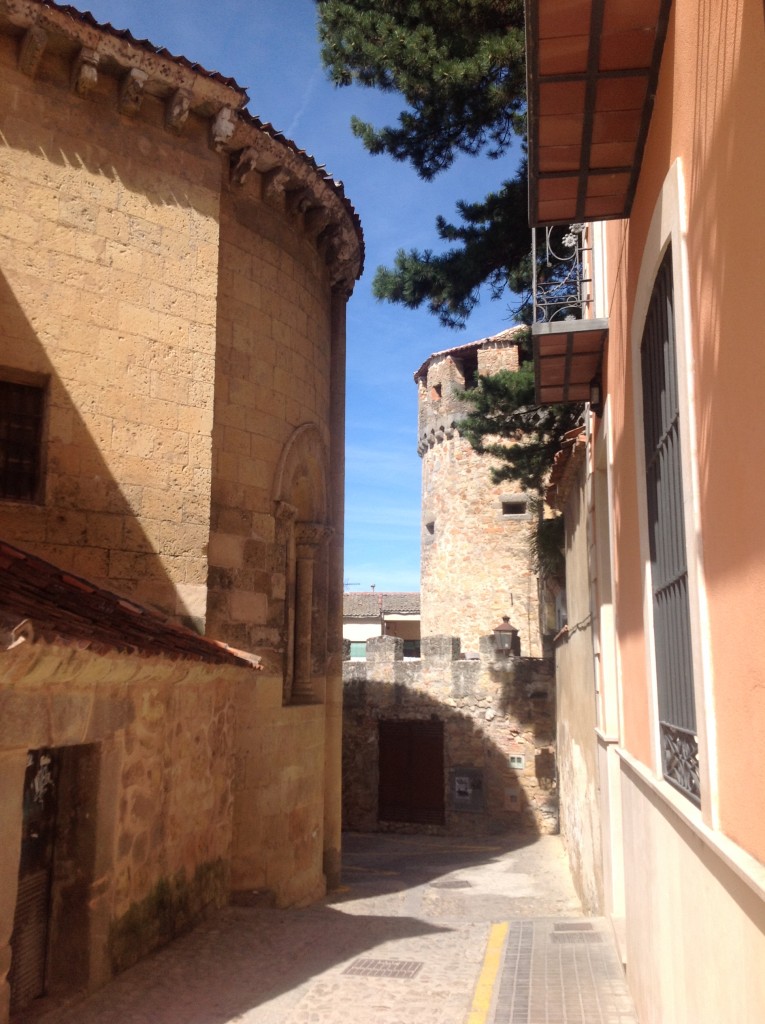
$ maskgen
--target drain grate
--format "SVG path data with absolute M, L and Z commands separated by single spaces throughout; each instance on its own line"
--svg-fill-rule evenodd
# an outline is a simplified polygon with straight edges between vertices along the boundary
M 554 932 L 575 931 L 593 931 L 593 927 L 592 923 L 586 922 L 558 922 L 554 924 Z
M 393 960 L 365 959 L 357 959 L 342 972 L 344 974 L 358 976 L 397 978 L 407 980 L 413 979 L 423 966 L 424 962 Z
M 599 933 L 578 931 L 568 931 L 566 932 L 554 932 L 550 934 L 550 938 L 553 943 L 564 944 L 594 944 L 603 942 L 603 935 Z
M 471 887 L 471 883 L 465 880 L 455 879 L 446 879 L 444 880 L 431 883 L 430 888 L 445 889 L 462 889 Z

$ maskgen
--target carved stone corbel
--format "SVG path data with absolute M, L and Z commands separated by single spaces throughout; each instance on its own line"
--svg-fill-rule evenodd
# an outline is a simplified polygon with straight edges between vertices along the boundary
M 326 206 L 320 206 L 310 209 L 305 216 L 305 229 L 307 234 L 315 241 L 328 227 L 331 223 L 333 218 L 332 212 Z
M 31 26 L 26 32 L 23 37 L 19 52 L 18 63 L 20 71 L 30 77 L 34 77 L 41 61 L 48 39 L 47 32 L 38 26 Z
M 301 187 L 288 190 L 285 194 L 287 212 L 291 215 L 297 217 L 305 215 L 315 203 L 315 198 L 313 190 L 307 187 Z
M 277 166 L 263 175 L 262 194 L 264 201 L 271 203 L 277 204 L 283 201 L 287 183 L 291 180 L 291 175 L 283 166 Z
M 240 152 L 233 160 L 231 168 L 231 183 L 236 186 L 241 186 L 250 174 L 257 169 L 258 157 L 258 153 L 256 149 L 252 147 L 247 147 Z
M 316 240 L 317 248 L 321 256 L 328 262 L 333 258 L 338 244 L 340 233 L 340 225 L 336 222 L 331 222 L 320 232 Z
M 144 88 L 149 75 L 139 68 L 131 68 L 123 78 L 120 86 L 119 97 L 119 111 L 128 116 L 135 116 L 140 109 L 143 100 Z
M 358 265 L 356 260 L 350 260 L 346 261 L 338 261 L 330 265 L 330 285 L 334 291 L 349 296 L 353 292 L 358 270 Z
M 220 152 L 231 140 L 234 134 L 236 127 L 236 113 L 231 107 L 225 106 L 220 109 L 218 113 L 211 123 L 210 144 L 215 151 Z
M 167 129 L 176 133 L 180 133 L 183 129 L 188 118 L 191 104 L 191 94 L 189 90 L 183 89 L 177 89 L 168 100 L 165 107 L 165 125 Z
M 84 97 L 94 89 L 98 80 L 98 66 L 100 58 L 98 53 L 94 50 L 83 47 L 77 55 L 72 65 L 71 76 L 71 87 L 79 96 Z

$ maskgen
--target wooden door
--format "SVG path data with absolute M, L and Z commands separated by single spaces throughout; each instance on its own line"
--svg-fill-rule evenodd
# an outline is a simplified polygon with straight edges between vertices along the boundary
M 45 992 L 45 975 L 57 800 L 58 760 L 54 750 L 41 749 L 29 752 L 23 792 L 22 842 L 17 899 L 11 943 L 12 958 L 9 976 L 11 1013 L 16 1013 Z
M 384 720 L 379 722 L 379 768 L 378 819 L 382 821 L 440 824 L 444 824 L 444 756 L 443 723 L 439 721 L 400 721 Z

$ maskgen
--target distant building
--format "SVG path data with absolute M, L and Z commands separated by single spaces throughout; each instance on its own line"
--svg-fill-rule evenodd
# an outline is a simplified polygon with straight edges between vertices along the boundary
M 422 457 L 421 594 L 422 636 L 441 635 L 460 636 L 463 652 L 477 653 L 479 638 L 490 633 L 505 614 L 519 631 L 522 654 L 534 657 L 542 656 L 538 579 L 532 566 L 531 543 L 533 532 L 531 501 L 536 496 L 514 483 L 492 484 L 490 470 L 498 462 L 490 456 L 477 454 L 459 432 L 458 422 L 469 410 L 460 393 L 475 382 L 477 375 L 491 375 L 503 369 L 514 370 L 519 367 L 519 347 L 515 337 L 519 328 L 510 329 L 494 336 L 432 354 L 414 374 L 418 389 L 418 451 Z
M 68 996 L 96 985 L 234 893 L 269 890 L 282 905 L 318 898 L 340 879 L 340 823 L 345 307 L 364 259 L 360 223 L 340 184 L 300 148 L 246 110 L 247 94 L 235 81 L 51 0 L 18 0 L 0 5 L 0 535 L 8 544 L 0 568 L 6 641 L 0 654 L 0 827 L 3 837 L 0 882 L 0 1022 L 42 993 Z M 21 838 L 36 825 L 36 799 L 23 800 L 26 767 L 38 765 L 52 828 L 43 866 Z M 234 648 L 254 652 L 263 670 L 256 675 L 218 644 L 199 638 L 190 658 L 175 664 L 178 622 Z M 24 574 L 53 586 L 53 604 L 25 603 Z M 82 637 L 74 595 L 105 618 Z M 25 568 L 11 590 L 6 585 L 14 565 Z M 52 647 L 45 638 L 62 616 Z M 139 655 L 148 637 L 151 658 Z
M 403 641 L 403 653 L 405 658 L 418 658 L 420 654 L 420 595 L 416 592 L 357 592 L 343 594 L 343 638 L 348 646 L 347 655 L 353 660 L 366 658 L 366 641 L 370 638 L 384 635 L 400 637 Z
M 476 454 L 459 432 L 458 421 L 468 410 L 459 393 L 481 375 L 518 367 L 519 347 L 513 330 L 433 355 L 418 369 L 419 451 L 423 459 L 421 610 L 420 658 L 407 660 L 405 599 L 418 595 L 345 594 L 345 626 L 343 780 L 344 823 L 347 828 L 441 832 L 447 834 L 486 834 L 510 830 L 534 834 L 558 830 L 552 661 L 541 657 L 538 582 L 532 566 L 532 495 L 515 486 L 491 484 L 492 458 Z M 519 631 L 522 657 L 498 650 L 493 632 L 506 614 Z

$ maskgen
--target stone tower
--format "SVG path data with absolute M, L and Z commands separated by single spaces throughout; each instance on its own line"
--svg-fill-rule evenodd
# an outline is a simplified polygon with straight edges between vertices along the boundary
M 533 526 L 530 499 L 535 496 L 511 481 L 496 485 L 491 482 L 490 469 L 499 463 L 487 455 L 476 454 L 456 426 L 468 410 L 459 393 L 474 382 L 477 374 L 490 375 L 503 369 L 514 370 L 519 366 L 519 346 L 515 337 L 520 328 L 512 328 L 494 336 L 432 354 L 414 374 L 418 389 L 418 451 L 422 458 L 421 551 L 421 636 L 440 635 L 460 636 L 463 652 L 477 652 L 479 637 L 489 635 L 505 614 L 519 631 L 523 656 L 539 657 L 542 653 L 537 575 L 533 572 L 530 546 Z

